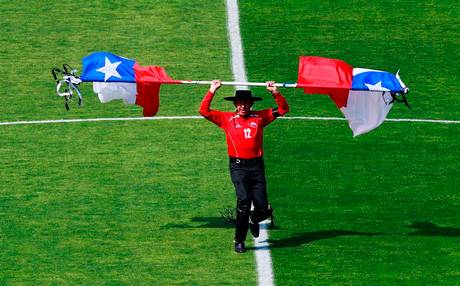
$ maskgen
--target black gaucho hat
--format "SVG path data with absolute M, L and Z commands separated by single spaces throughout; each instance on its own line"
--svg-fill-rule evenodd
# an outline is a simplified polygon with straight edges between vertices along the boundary
M 262 100 L 262 98 L 252 96 L 251 91 L 249 90 L 238 90 L 235 92 L 235 96 L 231 97 L 226 97 L 223 99 L 230 101 L 235 101 L 239 99 L 243 100 L 247 100 L 258 101 Z

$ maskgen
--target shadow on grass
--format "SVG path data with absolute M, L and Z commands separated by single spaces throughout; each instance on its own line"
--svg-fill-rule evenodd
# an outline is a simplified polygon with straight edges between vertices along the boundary
M 163 229 L 179 228 L 183 229 L 190 228 L 234 228 L 234 223 L 225 219 L 221 217 L 193 217 L 195 218 L 191 218 L 191 223 L 181 224 L 167 224 L 161 227 Z
M 324 239 L 328 239 L 343 236 L 374 236 L 383 234 L 381 233 L 373 233 L 361 232 L 345 230 L 337 230 L 325 230 L 313 232 L 306 232 L 297 234 L 291 237 L 277 240 L 269 239 L 268 241 L 270 244 L 270 248 L 274 248 L 295 247 L 307 244 L 316 241 Z
M 191 223 L 179 224 L 167 224 L 162 226 L 161 229 L 169 229 L 176 228 L 180 229 L 195 228 L 235 228 L 235 221 L 227 218 L 221 217 L 195 217 L 190 219 Z M 269 229 L 281 229 L 276 225 Z
M 265 247 L 274 248 L 296 247 L 308 244 L 318 240 L 334 238 L 344 236 L 364 236 L 368 237 L 382 235 L 388 235 L 388 233 L 374 232 L 361 232 L 349 230 L 341 230 L 334 229 L 330 230 L 325 230 L 310 232 L 304 232 L 296 234 L 291 237 L 280 239 L 268 239 L 269 245 Z M 234 221 L 221 217 L 195 217 L 190 219 L 190 223 L 178 224 L 167 224 L 161 227 L 163 229 L 193 229 L 218 228 L 227 229 L 236 227 Z M 460 237 L 460 228 L 444 227 L 440 227 L 430 222 L 413 222 L 408 228 L 417 229 L 413 232 L 400 235 L 415 236 L 433 236 L 456 237 Z M 276 225 L 273 229 L 280 229 Z
M 377 233 L 361 232 L 345 230 L 323 230 L 321 231 L 300 233 L 288 238 L 281 239 L 277 240 L 269 239 L 270 247 L 271 248 L 295 247 L 307 244 L 322 239 L 328 239 L 343 236 L 370 236 L 385 235 L 385 233 Z M 418 230 L 404 235 L 411 236 L 432 236 L 455 237 L 460 237 L 460 228 L 444 227 L 440 227 L 430 222 L 414 222 L 408 227 Z
M 460 237 L 460 228 L 442 227 L 440 227 L 430 222 L 415 222 L 408 226 L 409 228 L 418 229 L 415 231 L 407 234 L 407 235 L 418 236 L 433 236 L 456 237 Z
M 226 218 L 220 217 L 195 217 L 190 219 L 190 223 L 181 224 L 173 223 L 169 223 L 162 226 L 161 225 L 161 229 L 184 228 L 235 228 L 235 221 Z M 275 224 L 274 226 L 269 228 L 270 230 L 275 229 L 280 229 L 280 227 Z

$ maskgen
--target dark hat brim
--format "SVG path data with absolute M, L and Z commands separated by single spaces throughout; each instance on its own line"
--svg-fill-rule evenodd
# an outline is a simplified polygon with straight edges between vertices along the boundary
M 229 101 L 233 101 L 233 102 L 237 100 L 238 99 L 243 99 L 256 101 L 260 101 L 263 99 L 259 97 L 242 98 L 240 97 L 238 98 L 234 96 L 230 97 L 224 97 L 225 100 Z

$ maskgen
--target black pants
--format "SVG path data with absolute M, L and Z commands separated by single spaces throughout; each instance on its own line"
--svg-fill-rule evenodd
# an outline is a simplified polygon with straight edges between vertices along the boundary
M 249 226 L 249 217 L 251 214 L 251 221 L 257 223 L 266 219 L 269 215 L 264 162 L 262 157 L 246 160 L 242 159 L 230 158 L 230 173 L 232 181 L 235 187 L 237 199 L 236 214 L 236 219 L 235 242 L 243 242 L 245 241 Z M 254 212 L 250 214 L 251 203 L 254 203 Z

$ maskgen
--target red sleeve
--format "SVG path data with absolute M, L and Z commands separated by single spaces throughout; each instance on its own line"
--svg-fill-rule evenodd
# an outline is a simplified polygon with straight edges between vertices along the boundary
M 263 109 L 265 110 L 261 110 L 254 112 L 261 117 L 262 121 L 262 123 L 263 127 L 264 127 L 269 124 L 276 119 L 272 111 L 274 109 Z
M 273 95 L 274 99 L 277 104 L 277 107 L 275 108 L 258 111 L 259 116 L 261 116 L 263 120 L 263 125 L 265 126 L 274 121 L 277 117 L 282 116 L 283 116 L 289 111 L 289 107 L 287 102 L 285 98 L 281 95 L 282 94 L 278 92 L 274 94 Z
M 275 100 L 277 104 L 278 110 L 278 115 L 275 116 L 283 116 L 287 113 L 289 112 L 289 106 L 286 100 L 282 95 L 282 94 L 278 92 L 273 95 Z
M 200 108 L 199 113 L 208 120 L 214 123 L 220 127 L 223 125 L 224 121 L 224 112 L 223 112 L 216 110 L 211 110 L 210 107 L 212 100 L 215 94 L 209 91 L 208 91 L 202 100 Z

